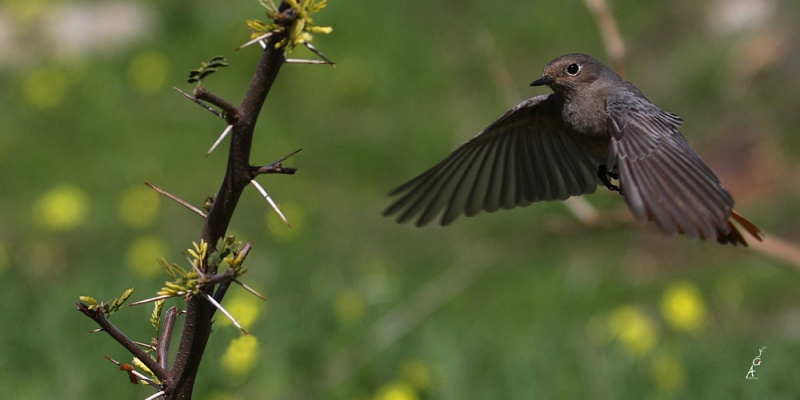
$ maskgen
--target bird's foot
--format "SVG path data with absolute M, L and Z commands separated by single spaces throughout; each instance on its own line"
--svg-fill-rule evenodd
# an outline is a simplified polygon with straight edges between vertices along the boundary
M 609 190 L 618 192 L 622 195 L 624 195 L 623 190 L 618 186 L 611 183 L 610 178 L 617 180 L 619 179 L 619 174 L 612 172 L 607 169 L 606 165 L 599 165 L 597 175 L 600 180 Z

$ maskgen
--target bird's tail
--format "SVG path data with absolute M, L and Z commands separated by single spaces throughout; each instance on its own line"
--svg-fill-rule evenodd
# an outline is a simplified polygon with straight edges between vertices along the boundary
M 739 224 L 742 228 L 759 241 L 763 241 L 764 234 L 759 228 L 736 211 L 732 209 L 730 220 L 728 221 L 730 228 L 729 234 L 721 235 L 716 240 L 722 244 L 727 244 L 729 243 L 735 245 L 741 244 L 746 247 L 748 246 L 747 242 L 737 226 L 732 222 L 734 221 Z

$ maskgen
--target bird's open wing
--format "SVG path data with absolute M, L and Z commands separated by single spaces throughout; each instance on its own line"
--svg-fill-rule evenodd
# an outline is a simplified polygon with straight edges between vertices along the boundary
M 461 214 L 472 216 L 482 210 L 493 212 L 500 208 L 509 209 L 518 206 L 526 206 L 535 201 L 562 199 L 596 191 L 596 168 L 602 160 L 593 159 L 578 147 L 567 134 L 553 103 L 553 99 L 547 95 L 542 95 L 524 101 L 474 137 L 463 144 L 442 161 L 424 173 L 399 187 L 389 194 L 402 196 L 384 211 L 385 216 L 400 213 L 397 219 L 400 223 L 417 218 L 416 226 L 425 225 L 443 211 L 441 225 L 448 225 Z
M 612 93 L 607 100 L 608 129 L 612 136 L 608 165 L 616 163 L 619 173 L 620 185 L 627 203 L 637 218 L 641 220 L 655 220 L 659 227 L 668 234 L 682 233 L 693 238 L 715 239 L 723 243 L 746 244 L 740 233 L 730 222 L 732 216 L 739 221 L 733 209 L 734 201 L 715 175 L 677 129 L 682 123 L 680 117 L 663 111 L 650 103 L 627 92 L 616 94 Z M 748 231 L 761 240 L 752 230 L 743 224 Z M 759 235 L 758 228 L 750 224 Z

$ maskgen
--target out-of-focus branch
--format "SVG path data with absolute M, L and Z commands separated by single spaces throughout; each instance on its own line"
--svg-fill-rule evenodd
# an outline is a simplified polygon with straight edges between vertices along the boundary
M 625 59 L 626 53 L 625 45 L 618 28 L 618 25 L 610 8 L 605 0 L 584 0 L 587 6 L 597 20 L 607 53 L 611 58 L 613 69 L 621 76 L 626 77 Z
M 776 236 L 765 233 L 765 239 L 761 242 L 751 240 L 749 245 L 755 250 L 775 258 L 789 263 L 800 271 L 800 247 L 796 244 L 787 241 Z
M 359 367 L 363 365 L 379 352 L 383 351 L 421 323 L 425 318 L 470 287 L 496 260 L 484 257 L 488 252 L 478 249 L 423 285 L 403 303 L 371 325 L 362 337 L 354 341 L 352 345 L 343 349 L 327 361 L 323 368 L 325 390 L 330 390 L 346 379 Z
M 613 67 L 621 76 L 626 77 L 625 59 L 626 55 L 625 44 L 620 34 L 616 20 L 608 5 L 606 0 L 584 0 L 587 6 L 597 20 L 607 53 L 611 59 Z M 760 252 L 781 260 L 791 263 L 794 267 L 800 269 L 800 246 L 769 234 L 765 234 L 766 236 L 762 243 L 752 239 L 749 243 L 751 247 Z M 577 216 L 580 214 L 572 210 Z

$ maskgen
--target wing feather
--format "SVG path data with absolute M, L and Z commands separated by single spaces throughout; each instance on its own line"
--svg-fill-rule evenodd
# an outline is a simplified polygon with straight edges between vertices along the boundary
M 734 201 L 716 176 L 678 131 L 683 121 L 676 115 L 665 112 L 631 90 L 619 90 L 612 93 L 607 100 L 608 128 L 613 140 L 609 149 L 609 159 L 614 160 L 620 173 L 620 183 L 627 203 L 636 217 L 642 221 L 654 220 L 664 232 L 671 235 L 681 233 L 694 238 L 714 239 L 723 242 L 747 244 L 730 222 L 732 216 Z
M 528 205 L 536 201 L 561 199 L 595 191 L 597 185 L 594 175 L 598 165 L 596 158 L 584 153 L 569 136 L 555 109 L 553 95 L 543 95 L 526 100 L 508 112 L 480 133 L 463 144 L 442 161 L 419 176 L 393 190 L 389 195 L 400 197 L 383 212 L 386 216 L 398 214 L 398 223 L 416 219 L 416 226 L 423 226 L 441 214 L 440 223 L 445 226 L 461 215 L 473 216 L 481 211 L 493 212 L 501 208 L 506 209 Z

